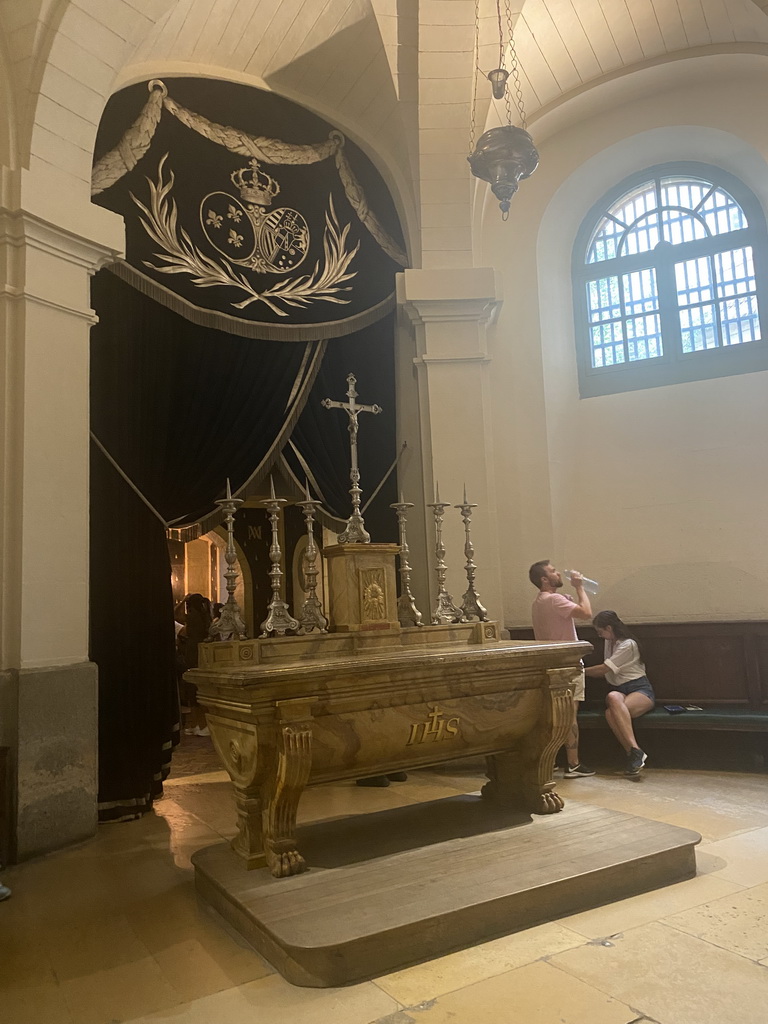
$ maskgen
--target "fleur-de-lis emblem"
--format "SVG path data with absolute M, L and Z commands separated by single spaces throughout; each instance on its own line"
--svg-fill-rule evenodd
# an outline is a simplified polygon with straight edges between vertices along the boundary
M 229 244 L 233 245 L 236 248 L 240 248 L 242 244 L 243 240 L 243 236 L 237 233 L 234 229 L 230 229 L 229 236 L 227 240 Z
M 242 211 L 229 204 L 228 209 L 227 218 L 235 221 L 235 223 L 239 223 L 242 217 Z
M 206 224 L 210 225 L 217 229 L 221 227 L 223 219 L 222 216 L 211 210 L 207 210 Z

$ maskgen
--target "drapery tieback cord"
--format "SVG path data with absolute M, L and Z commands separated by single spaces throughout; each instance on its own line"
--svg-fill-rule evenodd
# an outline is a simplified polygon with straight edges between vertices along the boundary
M 160 522 L 166 530 L 172 525 L 161 516 L 161 515 L 120 466 L 92 431 L 90 431 L 90 437 L 113 467 Z M 363 515 L 385 484 L 398 464 L 408 445 L 404 440 L 398 453 L 379 483 L 361 510 Z
M 105 457 L 146 506 L 158 519 L 166 530 L 170 525 L 154 507 L 120 466 L 100 441 L 93 431 L 90 431 L 90 437 Z
M 403 441 L 401 448 L 382 479 L 365 504 L 360 511 L 364 514 L 365 512 L 383 487 L 398 464 L 403 454 L 408 446 L 407 441 Z

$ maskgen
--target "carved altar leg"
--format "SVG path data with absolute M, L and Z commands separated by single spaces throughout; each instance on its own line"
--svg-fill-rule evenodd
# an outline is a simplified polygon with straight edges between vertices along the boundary
M 274 775 L 265 785 L 263 841 L 267 864 L 274 877 L 285 877 L 306 871 L 306 864 L 296 848 L 295 831 L 296 816 L 299 800 L 310 775 L 312 747 L 312 723 L 310 702 L 297 700 L 277 702 L 278 722 L 277 757 Z
M 237 812 L 238 835 L 231 842 L 232 849 L 245 861 L 249 869 L 263 867 L 266 863 L 262 840 L 261 769 L 256 725 L 250 723 L 230 720 L 222 718 L 213 713 L 207 713 L 207 721 L 216 750 L 233 782 Z
M 521 741 L 517 749 L 490 756 L 487 760 L 489 781 L 482 789 L 483 796 L 503 803 L 508 806 L 542 814 L 556 813 L 564 807 L 563 800 L 555 790 L 553 771 L 556 752 L 566 739 L 572 716 L 572 689 L 578 669 L 548 669 L 544 690 L 544 709 L 540 721 Z
M 254 793 L 248 789 L 235 784 L 234 789 L 238 820 L 238 834 L 231 842 L 232 850 L 245 860 L 248 869 L 258 868 L 267 865 L 262 840 L 262 800 L 259 792 Z

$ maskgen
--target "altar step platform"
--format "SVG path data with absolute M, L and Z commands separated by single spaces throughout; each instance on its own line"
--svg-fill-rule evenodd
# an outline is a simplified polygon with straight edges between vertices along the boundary
M 359 816 L 315 823 L 299 830 L 299 846 L 311 868 L 306 873 L 285 879 L 274 879 L 266 869 L 247 871 L 226 842 L 202 849 L 193 856 L 197 894 L 292 984 L 310 987 L 340 986 L 374 977 L 490 939 L 692 877 L 696 872 L 694 847 L 702 837 L 689 830 L 585 804 L 569 804 L 561 813 L 533 818 L 491 807 L 473 794 Z

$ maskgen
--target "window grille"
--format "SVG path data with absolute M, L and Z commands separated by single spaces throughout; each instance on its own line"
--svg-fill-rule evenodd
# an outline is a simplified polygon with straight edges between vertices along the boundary
M 622 184 L 593 209 L 584 222 L 574 248 L 573 275 L 581 397 L 768 368 L 767 347 L 759 309 L 765 305 L 766 221 L 756 197 L 735 177 L 707 166 L 677 164 L 654 168 Z

